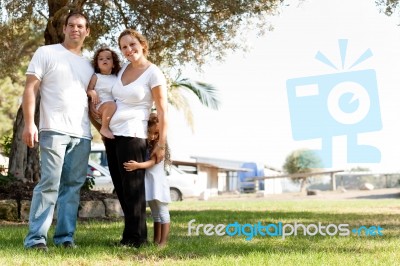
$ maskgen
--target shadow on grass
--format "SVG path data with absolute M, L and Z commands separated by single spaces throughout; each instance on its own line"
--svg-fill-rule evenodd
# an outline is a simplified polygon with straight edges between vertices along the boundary
M 100 258 L 107 256 L 115 256 L 121 258 L 131 258 L 135 260 L 151 259 L 156 261 L 165 259 L 180 260 L 197 259 L 202 258 L 206 259 L 212 256 L 244 257 L 251 253 L 268 255 L 269 254 L 314 254 L 340 253 L 346 255 L 357 253 L 365 253 L 378 254 L 383 252 L 396 253 L 400 244 L 400 220 L 398 214 L 346 213 L 342 214 L 322 212 L 296 211 L 289 212 L 281 211 L 268 212 L 262 211 L 239 211 L 221 210 L 179 211 L 171 211 L 172 224 L 168 247 L 161 249 L 151 246 L 138 249 L 118 247 L 114 245 L 120 239 L 123 223 L 121 219 L 111 220 L 91 220 L 79 221 L 76 238 L 79 248 L 73 251 L 74 257 L 84 257 Z M 355 226 L 379 226 L 384 229 L 383 236 L 358 236 L 351 233 L 350 236 L 304 236 L 301 231 L 297 236 L 288 236 L 283 240 L 281 236 L 273 237 L 259 235 L 248 241 L 244 235 L 238 236 L 206 236 L 201 228 L 198 235 L 188 235 L 188 222 L 195 219 L 193 226 L 201 224 L 228 224 L 236 222 L 243 224 L 255 224 L 260 221 L 262 225 L 281 222 L 287 224 L 301 223 L 305 225 L 321 223 L 323 225 L 344 223 L 349 225 L 350 230 Z M 2 252 L 19 252 L 23 251 L 22 242 L 27 230 L 27 226 L 15 225 L 17 226 L 5 226 L 5 230 L 0 230 L 0 243 L 2 243 Z M 68 256 L 68 252 L 50 246 L 52 252 L 54 253 Z M 152 237 L 152 222 L 149 218 L 148 223 L 149 241 Z M 48 235 L 52 237 L 54 225 Z
M 187 259 L 192 258 L 207 258 L 211 255 L 217 256 L 244 256 L 250 252 L 271 253 L 318 253 L 335 252 L 353 254 L 354 252 L 377 253 L 390 250 L 392 246 L 400 246 L 400 221 L 398 215 L 384 214 L 363 214 L 357 213 L 336 214 L 312 212 L 274 212 L 268 213 L 261 211 L 244 211 L 240 212 L 223 210 L 205 210 L 201 211 L 171 211 L 172 222 L 169 243 L 165 249 L 160 250 L 154 249 L 146 255 L 151 256 L 155 255 L 159 258 Z M 383 236 L 365 236 L 365 231 L 359 236 L 350 232 L 350 236 L 322 236 L 318 234 L 314 236 L 304 236 L 301 230 L 297 236 L 288 236 L 284 239 L 280 236 L 275 237 L 259 235 L 247 242 L 245 235 L 237 236 L 206 236 L 201 226 L 198 236 L 194 228 L 188 236 L 188 222 L 195 219 L 193 226 L 201 224 L 225 225 L 236 222 L 243 224 L 256 224 L 259 220 L 263 226 L 270 223 L 276 224 L 280 221 L 285 224 L 301 223 L 305 225 L 321 223 L 324 227 L 330 224 L 349 224 L 349 230 L 363 225 L 368 227 L 379 225 L 383 230 Z M 110 247 L 111 240 L 104 238 L 96 238 L 96 244 Z M 90 234 L 81 234 L 80 239 L 85 242 L 90 242 Z M 108 232 L 104 230 L 103 235 L 114 236 L 115 243 L 115 230 Z M 134 254 L 142 254 L 146 248 L 134 250 Z M 149 227 L 149 240 L 152 236 L 152 226 L 150 220 Z M 397 245 L 392 245 L 393 241 Z M 94 227 L 93 230 L 99 231 Z
M 376 194 L 361 196 L 354 197 L 353 199 L 394 199 L 396 198 L 400 200 L 400 193 L 389 193 L 387 194 Z

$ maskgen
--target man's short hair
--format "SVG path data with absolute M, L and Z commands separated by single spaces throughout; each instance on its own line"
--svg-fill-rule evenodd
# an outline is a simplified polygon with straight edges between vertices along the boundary
M 88 16 L 83 12 L 80 10 L 71 10 L 67 16 L 64 23 L 64 26 L 66 26 L 68 25 L 68 21 L 70 17 L 76 16 L 83 17 L 86 21 L 86 28 L 90 28 L 90 24 Z

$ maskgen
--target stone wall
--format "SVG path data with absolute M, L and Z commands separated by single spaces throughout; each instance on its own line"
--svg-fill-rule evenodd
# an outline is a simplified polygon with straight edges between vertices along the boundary
M 119 217 L 123 216 L 122 209 L 117 199 L 105 199 L 101 201 L 81 201 L 79 210 L 78 217 L 87 218 L 96 218 L 115 217 Z M 28 221 L 29 217 L 29 213 L 30 207 L 31 202 L 27 200 L 23 200 L 19 201 L 15 200 L 0 200 L 0 220 L 15 221 Z M 56 217 L 56 211 L 54 217 Z

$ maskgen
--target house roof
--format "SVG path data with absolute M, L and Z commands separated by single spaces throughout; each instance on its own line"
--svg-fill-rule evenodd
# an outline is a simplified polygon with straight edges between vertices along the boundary
M 248 168 L 237 167 L 228 165 L 217 164 L 213 163 L 197 162 L 182 161 L 174 160 L 173 160 L 172 164 L 176 165 L 191 166 L 196 167 L 200 166 L 208 168 L 215 168 L 219 170 L 217 171 L 240 171 L 245 172 L 252 171 L 252 169 Z
M 219 171 L 229 171 L 246 172 L 250 172 L 255 170 L 251 168 L 242 167 L 244 164 L 252 161 L 235 160 L 220 158 L 201 156 L 191 156 L 192 161 L 173 160 L 173 164 L 187 166 L 191 166 L 195 167 L 199 166 L 211 168 L 218 168 Z M 254 162 L 259 168 L 263 168 L 265 173 L 265 171 L 271 174 L 276 174 L 282 172 L 279 170 L 274 169 L 276 168 L 266 166 L 258 162 Z
M 261 180 L 265 179 L 284 178 L 288 177 L 291 178 L 301 178 L 313 176 L 331 174 L 336 174 L 340 172 L 343 172 L 343 170 L 333 170 L 331 171 L 322 171 L 306 173 L 285 174 L 276 175 L 272 175 L 260 177 L 249 177 L 248 180 Z
M 337 176 L 375 176 L 392 175 L 399 175 L 400 173 L 400 172 L 378 172 L 360 171 L 344 171 L 346 172 L 338 173 Z

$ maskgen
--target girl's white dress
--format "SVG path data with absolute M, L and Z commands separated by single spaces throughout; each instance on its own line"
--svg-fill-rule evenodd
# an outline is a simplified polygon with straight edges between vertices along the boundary
M 94 88 L 96 91 L 100 100 L 100 103 L 96 105 L 97 110 L 103 103 L 110 101 L 114 101 L 114 99 L 112 95 L 112 88 L 117 80 L 117 76 L 115 75 L 104 75 L 99 73 L 95 73 L 96 77 L 97 75 L 97 80 Z
M 159 163 L 145 170 L 145 185 L 146 201 L 157 200 L 164 203 L 170 203 L 171 201 L 170 194 L 170 190 L 166 174 L 164 168 L 164 160 Z

